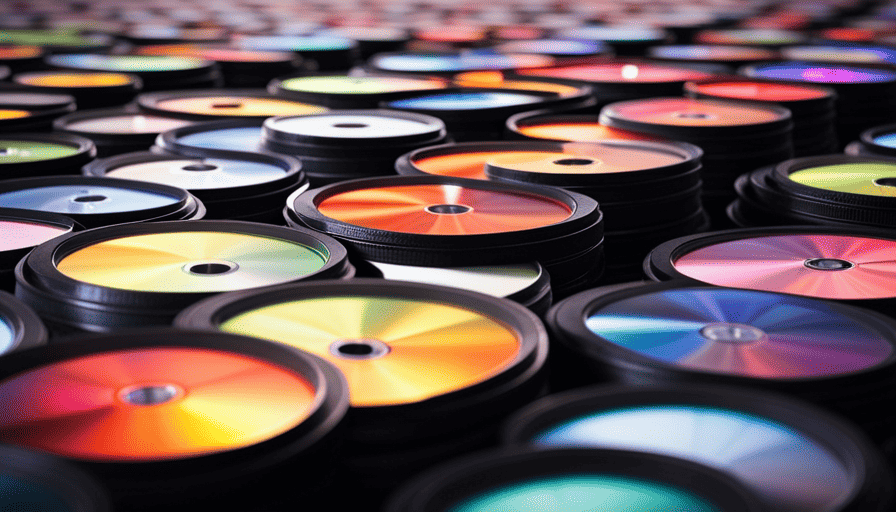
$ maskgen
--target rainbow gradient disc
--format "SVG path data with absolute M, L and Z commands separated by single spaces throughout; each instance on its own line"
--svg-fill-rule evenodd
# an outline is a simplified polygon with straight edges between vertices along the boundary
M 198 132 L 187 134 L 177 139 L 177 144 L 194 148 L 228 150 L 251 152 L 257 152 L 263 138 L 261 125 L 252 127 L 230 128 Z
M 389 108 L 440 111 L 486 109 L 535 104 L 544 101 L 545 97 L 527 94 L 503 92 L 461 92 L 457 93 L 441 93 L 393 101 L 388 104 Z
M 118 213 L 163 207 L 176 204 L 181 198 L 156 192 L 134 190 L 107 186 L 49 185 L 0 193 L 0 207 L 17 208 L 45 211 L 54 213 L 87 214 Z
M 0 317 L 0 356 L 13 348 L 15 341 L 15 333 L 12 326 L 10 326 L 4 318 Z
M 31 247 L 35 246 L 67 233 L 71 232 L 71 228 L 67 228 L 50 224 L 40 224 L 35 222 L 31 222 L 15 220 L 0 220 L 0 251 L 9 251 Z
M 465 499 L 460 503 L 447 507 L 445 512 L 587 512 L 598 511 L 629 512 L 723 512 L 719 508 L 697 495 L 683 488 L 639 478 L 606 474 L 572 473 L 565 475 L 542 477 L 505 485 Z
M 85 133 L 130 134 L 144 134 L 159 133 L 195 124 L 195 121 L 157 116 L 149 114 L 125 114 L 123 115 L 113 115 L 106 117 L 101 117 L 73 120 L 66 124 L 67 130 Z
M 759 236 L 722 242 L 693 250 L 672 261 L 675 270 L 686 276 L 713 285 L 795 294 L 828 299 L 854 300 L 896 297 L 896 241 L 865 237 L 822 234 L 791 234 L 783 235 Z
M 177 347 L 157 347 L 104 352 L 53 363 L 20 373 L 0 382 L 0 406 L 5 412 L 0 418 L 0 441 L 29 447 L 76 459 L 107 462 L 152 461 L 188 458 L 233 450 L 262 442 L 282 434 L 307 419 L 313 408 L 316 391 L 311 383 L 294 372 L 255 358 L 217 350 Z
M 819 189 L 855 194 L 882 197 L 896 197 L 896 164 L 892 164 L 872 162 L 821 166 L 796 171 L 789 174 L 788 178 L 797 183 Z
M 443 89 L 447 86 L 445 82 L 433 79 L 406 77 L 358 76 L 360 77 L 334 75 L 332 76 L 308 76 L 288 78 L 281 82 L 280 87 L 285 90 L 292 91 L 333 94 L 368 94 L 372 95 L 392 92 Z
M 276 238 L 241 233 L 192 231 L 127 236 L 99 242 L 77 250 L 62 257 L 56 264 L 58 271 L 69 278 L 95 285 L 118 289 L 148 292 L 223 292 L 283 283 L 294 280 L 319 270 L 326 264 L 328 256 L 308 246 Z
M 307 104 L 285 99 L 275 98 L 232 96 L 224 94 L 217 96 L 191 96 L 179 98 L 167 98 L 154 103 L 153 107 L 167 112 L 211 116 L 234 117 L 246 117 L 319 114 L 327 111 L 327 108 L 316 105 Z
M 277 341 L 323 357 L 338 367 L 348 379 L 352 406 L 361 407 L 387 406 L 414 403 L 469 387 L 499 374 L 513 363 L 521 348 L 519 334 L 507 325 L 479 312 L 442 302 L 359 295 L 304 299 L 268 305 L 230 317 L 218 326 L 220 330 Z
M 771 419 L 739 411 L 709 406 L 663 404 L 615 408 L 584 415 L 558 423 L 534 436 L 530 441 L 543 447 L 567 447 L 582 446 L 647 452 L 678 457 L 707 465 L 731 474 L 753 491 L 786 512 L 815 512 L 839 509 L 851 491 L 850 468 L 826 447 L 792 428 Z
M 584 321 L 590 331 L 608 341 L 642 356 L 687 369 L 740 376 L 779 379 L 824 377 L 858 372 L 879 365 L 893 353 L 893 343 L 860 318 L 850 317 L 828 303 L 816 300 L 756 291 L 702 288 L 698 289 L 674 289 L 624 298 L 588 313 Z
M 570 207 L 555 199 L 516 192 L 503 192 L 462 187 L 455 185 L 407 185 L 370 188 L 336 193 L 323 199 L 316 208 L 323 215 L 349 224 L 370 228 L 405 233 L 435 235 L 465 235 L 503 233 L 553 225 L 570 217 L 573 213 Z
M 107 177 L 127 179 L 170 185 L 190 190 L 232 188 L 271 182 L 284 177 L 287 171 L 280 167 L 260 162 L 214 159 L 204 159 L 200 161 L 193 159 L 167 160 L 138 163 L 117 167 L 106 173 Z
M 75 145 L 58 144 L 33 140 L 4 140 L 0 137 L 0 167 L 4 164 L 17 164 L 29 162 L 34 162 L 57 159 L 75 155 L 79 153 L 80 149 Z
M 158 72 L 188 70 L 206 67 L 212 64 L 208 61 L 189 57 L 167 56 L 117 55 L 80 54 L 51 55 L 47 60 L 50 65 L 94 71 L 127 72 Z

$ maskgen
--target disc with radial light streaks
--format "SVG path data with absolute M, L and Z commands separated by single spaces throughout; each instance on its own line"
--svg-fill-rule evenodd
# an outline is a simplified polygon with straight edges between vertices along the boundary
M 327 263 L 328 256 L 315 248 L 290 241 L 266 236 L 218 231 L 187 231 L 126 236 L 98 242 L 67 254 L 56 263 L 58 271 L 69 278 L 94 285 L 127 290 L 150 292 L 219 292 L 277 284 L 293 280 L 318 271 Z
M 85 183 L 84 185 L 51 185 L 0 192 L 0 207 L 30 209 L 65 214 L 90 214 L 117 213 L 136 210 L 151 209 L 175 205 L 181 198 L 148 190 L 133 190 L 123 187 L 116 187 L 104 185 L 93 185 Z
M 569 218 L 573 212 L 568 206 L 554 199 L 510 191 L 503 192 L 454 185 L 421 185 L 376 187 L 333 194 L 323 199 L 317 206 L 318 211 L 325 216 L 350 224 L 368 228 L 406 233 L 434 235 L 468 235 L 510 232 L 553 225 Z
M 810 228 L 781 228 L 777 229 L 723 232 L 726 236 L 710 235 L 688 237 L 691 241 L 682 246 L 683 239 L 671 240 L 657 247 L 649 257 L 649 272 L 659 279 L 675 274 L 713 285 L 796 294 L 820 298 L 844 300 L 863 300 L 893 298 L 896 293 L 896 241 L 869 234 L 871 230 Z
M 865 313 L 835 304 L 799 297 L 744 290 L 701 288 L 672 289 L 660 291 L 646 289 L 633 295 L 603 300 L 585 313 L 584 325 L 599 338 L 651 360 L 674 365 L 685 369 L 759 378 L 788 379 L 832 376 L 859 372 L 879 365 L 892 356 L 895 338 L 890 331 L 882 330 L 878 320 Z

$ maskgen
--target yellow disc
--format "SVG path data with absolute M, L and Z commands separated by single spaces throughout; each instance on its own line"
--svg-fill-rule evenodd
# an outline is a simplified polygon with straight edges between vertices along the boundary
M 27 117 L 31 115 L 28 111 L 17 110 L 5 109 L 0 109 L 0 119 L 14 119 Z
M 84 87 L 109 87 L 127 85 L 133 83 L 133 79 L 129 75 L 118 73 L 105 73 L 101 72 L 93 73 L 59 72 L 48 73 L 32 74 L 16 77 L 16 81 L 23 84 L 28 85 L 44 87 L 69 87 L 73 88 Z

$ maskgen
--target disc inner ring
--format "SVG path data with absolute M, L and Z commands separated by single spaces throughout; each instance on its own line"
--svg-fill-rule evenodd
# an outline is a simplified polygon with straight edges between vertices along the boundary
M 714 115 L 702 112 L 676 112 L 671 115 L 676 118 L 680 119 L 703 120 L 711 120 L 717 118 Z
M 846 260 L 834 258 L 815 258 L 813 259 L 809 259 L 804 262 L 804 265 L 808 268 L 815 270 L 830 271 L 838 271 L 847 270 L 853 268 L 855 264 Z
M 341 358 L 355 360 L 368 360 L 381 358 L 390 352 L 391 348 L 383 342 L 375 339 L 363 338 L 357 339 L 345 339 L 336 341 L 331 344 L 329 348 L 331 354 Z
M 159 384 L 138 385 L 126 387 L 119 391 L 118 396 L 121 401 L 130 405 L 137 406 L 148 406 L 159 405 L 171 402 L 184 396 L 186 391 L 181 387 L 177 385 L 168 383 L 157 383 Z
M 473 208 L 465 205 L 451 204 L 436 204 L 425 207 L 425 210 L 430 213 L 442 215 L 457 215 L 467 213 L 473 210 Z
M 366 128 L 370 126 L 368 124 L 360 123 L 336 123 L 332 125 L 332 126 L 336 128 Z
M 558 160 L 553 161 L 554 164 L 564 166 L 585 166 L 594 164 L 600 162 L 594 159 L 582 158 L 563 158 Z
M 215 165 L 204 163 L 198 163 L 194 164 L 184 165 L 181 169 L 187 171 L 199 172 L 210 171 L 219 169 L 219 167 Z
M 97 203 L 109 201 L 110 199 L 106 196 L 98 194 L 91 194 L 87 193 L 89 194 L 77 196 L 72 198 L 71 201 L 75 203 Z
M 872 181 L 874 184 L 878 186 L 896 187 L 896 177 L 884 177 L 882 178 L 878 178 Z
M 229 103 L 223 102 L 225 103 L 215 103 L 210 106 L 214 109 L 235 109 L 242 108 L 243 104 L 240 102 L 233 102 Z
M 744 344 L 751 343 L 763 340 L 767 338 L 766 333 L 760 329 L 749 325 L 736 323 L 722 322 L 705 325 L 699 332 L 702 337 L 715 342 L 734 344 Z
M 232 273 L 239 269 L 239 265 L 237 263 L 225 260 L 208 260 L 206 261 L 196 261 L 185 264 L 182 268 L 185 272 L 191 275 L 204 276 L 218 276 Z

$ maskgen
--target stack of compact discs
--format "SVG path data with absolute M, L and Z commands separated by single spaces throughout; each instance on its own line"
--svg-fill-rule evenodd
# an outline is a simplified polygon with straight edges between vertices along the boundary
M 896 125 L 891 124 L 881 126 L 877 126 L 864 131 L 860 135 L 859 140 L 851 142 L 847 145 L 844 151 L 847 155 L 886 158 L 896 158 Z
M 546 140 L 562 142 L 600 142 L 609 139 L 616 139 L 659 142 L 668 140 L 662 137 L 626 130 L 608 127 L 600 123 L 598 116 L 586 114 L 559 114 L 542 111 L 534 111 L 517 114 L 507 118 L 505 138 L 513 140 L 517 139 Z
M 305 283 L 214 296 L 186 309 L 174 322 L 183 328 L 214 329 L 276 341 L 323 357 L 341 369 L 348 379 L 352 408 L 349 413 L 343 475 L 337 488 L 344 490 L 344 481 L 351 481 L 365 496 L 346 496 L 370 504 L 370 495 L 385 490 L 430 464 L 496 442 L 497 426 L 511 412 L 537 397 L 544 384 L 543 371 L 548 349 L 547 333 L 534 313 L 511 301 L 456 288 L 376 279 Z
M 837 411 L 871 431 L 896 424 L 896 417 L 885 404 L 893 400 L 893 368 L 896 363 L 896 321 L 878 313 L 832 302 L 779 293 L 701 286 L 676 281 L 617 288 L 599 288 L 580 293 L 557 304 L 547 315 L 547 322 L 558 343 L 551 364 L 569 382 L 597 383 L 608 380 L 631 384 L 724 383 L 764 388 L 794 395 Z
M 110 55 L 92 54 L 56 54 L 46 58 L 47 64 L 53 68 L 78 71 L 111 72 L 126 73 L 137 75 L 143 81 L 143 90 L 148 92 L 169 89 L 186 89 L 214 87 L 221 85 L 221 73 L 214 62 L 194 58 L 173 56 Z
M 58 457 L 37 451 L 4 445 L 0 447 L 0 490 L 4 507 L 11 511 L 22 510 L 72 512 L 111 512 L 110 500 L 106 490 L 101 487 L 92 476 Z
M 242 153 L 259 153 L 270 152 L 262 148 L 262 129 L 265 119 L 227 119 L 229 120 L 201 122 L 171 129 L 158 134 L 152 150 L 186 156 L 224 158 L 237 157 Z
M 0 442 L 51 453 L 95 474 L 111 492 L 117 510 L 185 510 L 200 505 L 246 509 L 264 499 L 266 504 L 276 503 L 272 495 L 289 491 L 296 500 L 318 488 L 332 464 L 332 451 L 350 403 L 345 379 L 334 366 L 314 355 L 253 338 L 218 332 L 158 328 L 71 337 L 66 342 L 4 356 L 0 380 L 0 402 L 5 413 L 0 418 Z M 74 488 L 80 481 L 75 478 L 62 481 Z M 71 509 L 82 512 L 104 510 L 90 507 Z M 34 510 L 68 510 L 41 507 Z M 33 429 L 35 422 L 47 428 Z
M 367 63 L 367 67 L 375 71 L 389 73 L 407 73 L 442 76 L 471 71 L 500 71 L 527 68 L 538 68 L 553 65 L 557 60 L 547 55 L 499 53 L 491 50 L 471 50 L 466 52 L 448 53 L 425 53 L 403 52 L 385 53 L 373 56 Z
M 223 76 L 224 87 L 263 87 L 272 79 L 276 77 L 295 73 L 302 63 L 301 58 L 290 52 L 255 51 L 218 47 L 212 47 L 188 44 L 173 44 L 145 46 L 135 49 L 134 52 L 139 55 L 174 56 L 193 57 L 217 63 Z
M 827 86 L 837 91 L 837 116 L 838 140 L 842 146 L 858 137 L 861 132 L 871 127 L 891 122 L 896 115 L 896 103 L 892 100 L 896 92 L 896 70 L 883 68 L 861 67 L 833 64 L 797 62 L 790 61 L 749 66 L 741 69 L 739 73 L 749 77 L 791 82 L 809 83 Z
M 230 117 L 262 119 L 275 116 L 298 116 L 325 113 L 328 109 L 320 105 L 310 104 L 272 96 L 262 89 L 224 89 L 210 89 L 195 91 L 170 91 L 142 94 L 137 97 L 136 102 L 143 111 L 158 115 L 174 117 L 183 117 L 196 120 L 213 120 Z
M 49 131 L 54 119 L 74 111 L 76 107 L 75 98 L 70 95 L 28 92 L 0 91 L 0 132 L 18 132 Z
M 725 208 L 735 197 L 733 183 L 739 175 L 762 166 L 779 162 L 793 157 L 792 130 L 792 118 L 789 110 L 776 106 L 760 106 L 736 102 L 678 97 L 680 98 L 655 98 L 614 103 L 603 108 L 599 122 L 610 127 L 646 133 L 695 144 L 704 150 L 702 178 L 703 182 L 703 203 L 713 223 L 723 226 L 728 223 Z
M 193 158 L 174 155 L 162 155 L 146 152 L 136 152 L 96 161 L 84 167 L 83 173 L 88 176 L 119 178 L 157 183 L 179 187 L 192 193 L 203 202 L 207 210 L 205 218 L 254 221 L 275 224 L 283 224 L 282 207 L 291 193 L 308 189 L 308 182 L 298 161 L 290 157 L 247 153 L 238 158 Z
M 679 234 L 692 234 L 704 228 L 708 221 L 701 202 L 700 159 L 703 153 L 698 147 L 684 143 L 607 140 L 599 143 L 561 144 L 543 142 L 507 143 L 480 148 L 492 153 L 481 160 L 486 177 L 498 181 L 554 186 L 584 194 L 597 200 L 604 215 L 606 247 L 607 279 L 618 281 L 639 276 L 641 259 L 657 244 Z M 500 155 L 501 146 L 530 152 L 526 158 L 519 154 Z
M 880 453 L 856 427 L 820 408 L 792 398 L 768 392 L 713 385 L 694 386 L 677 383 L 674 388 L 642 387 L 594 387 L 545 397 L 520 411 L 505 424 L 504 441 L 514 445 L 524 444 L 540 449 L 587 447 L 666 455 L 711 467 L 728 475 L 759 497 L 767 509 L 782 512 L 825 512 L 864 511 L 885 512 L 891 506 L 893 497 L 891 473 Z
M 93 142 L 86 138 L 62 133 L 36 134 L 17 134 L 0 135 L 0 179 L 79 173 L 81 168 L 96 157 L 97 150 Z
M 776 165 L 759 169 L 738 179 L 737 190 L 739 197 L 730 207 L 730 214 L 740 225 L 791 224 L 848 225 L 869 226 L 890 229 L 896 221 L 896 163 L 888 157 L 836 154 L 787 160 Z
M 3 44 L 0 48 L 0 65 L 7 67 L 14 72 L 24 72 L 39 69 L 43 67 L 43 59 L 45 54 L 45 50 L 39 46 L 29 45 L 9 45 Z
M 627 512 L 763 512 L 768 510 L 755 494 L 741 483 L 719 471 L 690 461 L 654 454 L 619 450 L 579 448 L 556 449 L 506 448 L 442 464 L 406 483 L 384 508 L 384 512 L 461 512 L 538 510 L 545 511 L 584 512 L 601 510 Z
M 344 248 L 331 238 L 306 229 L 296 229 L 249 222 L 225 221 L 185 222 L 181 221 L 110 226 L 58 238 L 40 246 L 20 262 L 16 269 L 16 295 L 35 309 L 50 327 L 61 333 L 67 330 L 109 331 L 122 328 L 152 325 L 167 325 L 184 307 L 215 293 L 261 287 L 307 279 L 343 279 L 355 275 Z
M 829 299 L 880 311 L 892 315 L 896 310 L 896 290 L 892 283 L 896 281 L 896 239 L 879 229 L 855 227 L 801 226 L 783 226 L 762 228 L 730 230 L 678 238 L 659 244 L 644 261 L 645 275 L 656 281 L 686 279 L 692 282 Z
M 396 264 L 439 267 L 452 266 L 489 265 L 537 261 L 548 270 L 554 295 L 560 297 L 591 285 L 603 274 L 603 216 L 596 201 L 584 195 L 552 187 L 473 180 L 441 176 L 393 176 L 348 181 L 310 190 L 294 198 L 293 211 L 302 224 L 335 237 L 362 259 Z M 297 224 L 288 216 L 289 225 Z
M 624 56 L 643 56 L 648 48 L 654 46 L 672 42 L 672 34 L 665 29 L 645 26 L 629 25 L 588 25 L 579 27 L 575 27 L 558 31 L 556 36 L 571 39 L 594 41 L 599 41 L 610 47 L 615 55 Z
M 358 76 L 348 75 L 321 75 L 302 75 L 275 79 L 267 86 L 270 92 L 278 96 L 325 106 L 336 109 L 364 109 L 377 108 L 381 102 L 414 96 L 448 87 L 447 81 L 437 78 L 393 75 L 383 74 L 370 74 Z
M 142 88 L 142 81 L 136 76 L 123 73 L 99 72 L 77 72 L 41 71 L 17 74 L 13 78 L 13 82 L 28 90 L 71 95 L 75 98 L 78 109 L 86 109 L 108 107 L 123 105 L 131 101 Z
M 265 36 L 242 36 L 235 40 L 236 47 L 244 50 L 290 52 L 296 54 L 301 57 L 309 69 L 321 71 L 335 71 L 347 70 L 355 64 L 359 55 L 359 46 L 356 41 L 344 37 L 326 36 L 289 36 L 267 35 Z
M 597 99 L 594 95 L 593 88 L 583 82 L 547 77 L 522 77 L 511 72 L 491 71 L 472 71 L 457 74 L 451 77 L 451 83 L 462 88 L 499 89 L 523 92 L 531 91 L 539 93 L 556 95 L 557 101 L 548 106 L 548 110 L 579 111 L 592 111 L 597 104 Z
M 683 64 L 709 64 L 725 66 L 731 74 L 741 66 L 776 60 L 780 59 L 780 54 L 773 49 L 757 47 L 724 45 L 666 45 L 648 48 L 647 57 L 654 60 Z
M 137 108 L 129 107 L 106 109 L 93 109 L 76 112 L 60 117 L 53 122 L 54 131 L 76 135 L 90 139 L 96 144 L 97 156 L 105 157 L 128 152 L 145 150 L 151 147 L 160 133 L 196 124 L 196 121 L 180 118 L 139 112 Z
M 50 176 L 34 178 L 23 178 L 0 181 L 0 207 L 25 209 L 65 215 L 87 228 L 134 222 L 201 219 L 205 213 L 205 207 L 197 198 L 185 190 L 172 186 L 128 180 L 79 176 Z
M 70 218 L 56 214 L 11 208 L 0 208 L 0 290 L 13 291 L 15 283 L 13 271 L 16 264 L 34 247 L 59 236 L 81 229 L 81 227 Z
M 776 105 L 789 109 L 792 115 L 794 156 L 800 157 L 839 152 L 836 127 L 836 93 L 833 89 L 794 83 L 784 83 L 760 80 L 722 78 L 701 82 L 690 82 L 685 85 L 686 94 L 695 98 L 710 98 Z
M 521 304 L 541 316 L 545 314 L 552 303 L 552 294 L 549 275 L 542 265 L 535 261 L 526 263 L 457 267 L 426 267 L 370 261 L 366 263 L 370 277 L 381 277 L 388 280 L 406 281 L 455 287 L 509 299 Z
M 401 155 L 418 148 L 443 143 L 447 136 L 445 124 L 437 118 L 425 115 L 385 110 L 343 110 L 321 114 L 270 118 L 264 122 L 262 147 L 267 150 L 296 157 L 302 162 L 303 170 L 314 186 L 318 186 L 350 179 L 394 174 L 394 162 Z
M 0 357 L 12 352 L 46 344 L 48 337 L 47 329 L 37 314 L 29 307 L 7 292 L 0 290 Z
M 558 67 L 538 69 L 528 69 L 519 71 L 523 76 L 567 79 L 585 82 L 592 86 L 599 106 L 618 101 L 659 96 L 676 96 L 682 94 L 684 84 L 689 81 L 712 79 L 712 74 L 688 68 L 667 64 L 635 60 L 620 60 L 618 61 L 599 61 L 594 63 L 574 64 Z
M 434 116 L 444 121 L 450 135 L 456 141 L 500 140 L 502 136 L 506 119 L 511 115 L 531 110 L 555 109 L 560 110 L 589 107 L 594 104 L 590 94 L 566 97 L 554 93 L 534 90 L 526 90 L 479 88 L 466 88 L 459 90 L 455 90 L 418 95 L 414 97 L 381 102 L 381 107 Z

